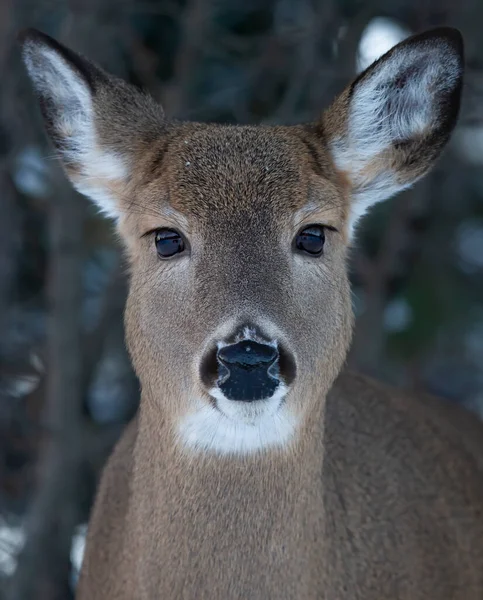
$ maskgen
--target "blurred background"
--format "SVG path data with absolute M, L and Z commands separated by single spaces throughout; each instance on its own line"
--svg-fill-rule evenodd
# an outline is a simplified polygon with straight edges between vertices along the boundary
M 467 72 L 461 120 L 449 148 L 432 173 L 411 190 L 376 208 L 362 221 L 352 253 L 351 268 L 357 324 L 350 363 L 358 369 L 403 387 L 429 391 L 451 399 L 483 417 L 483 35 L 483 2 L 475 0 L 137 0 L 0 0 L 0 461 L 0 600 L 65 600 L 72 598 L 82 557 L 85 528 L 100 470 L 118 436 L 137 408 L 138 385 L 123 344 L 122 314 L 126 290 L 125 268 L 113 228 L 66 182 L 43 130 L 39 112 L 20 60 L 15 34 L 22 27 L 35 26 L 96 61 L 106 69 L 150 91 L 171 117 L 232 123 L 290 123 L 313 120 L 354 75 L 408 34 L 444 24 L 461 28 L 466 42 Z

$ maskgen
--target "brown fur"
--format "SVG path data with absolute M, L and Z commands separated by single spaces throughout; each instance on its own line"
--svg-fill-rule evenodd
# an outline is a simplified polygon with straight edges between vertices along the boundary
M 98 148 L 121 157 L 130 170 L 113 181 L 96 180 L 96 188 L 115 196 L 119 230 L 128 252 L 131 268 L 131 282 L 125 317 L 128 346 L 143 389 L 138 417 L 127 430 L 105 468 L 90 523 L 85 559 L 77 596 L 78 600 L 229 599 L 366 600 L 480 600 L 483 596 L 483 426 L 458 409 L 432 398 L 410 396 L 343 370 L 353 322 L 346 262 L 350 218 L 358 183 L 350 168 L 338 168 L 333 143 L 342 140 L 342 149 L 358 153 L 348 131 L 352 97 L 395 50 L 351 84 L 317 124 L 294 127 L 241 127 L 169 122 L 151 100 L 35 33 L 25 42 L 30 73 L 39 90 L 48 128 L 62 155 L 68 149 L 68 173 L 76 184 L 85 179 L 84 155 L 73 156 L 69 130 L 56 123 L 55 102 L 40 76 L 45 60 L 37 48 L 54 48 L 84 79 L 92 93 Z M 294 438 L 283 447 L 239 455 L 187 449 L 178 436 L 178 423 L 200 402 L 209 405 L 211 401 L 200 380 L 199 365 L 206 351 L 246 322 L 266 330 L 293 353 L 297 375 L 284 402 L 299 420 Z M 434 115 L 417 138 L 390 140 L 384 151 L 362 165 L 365 198 L 372 182 L 379 186 L 414 181 L 430 168 L 452 131 L 459 103 L 462 51 L 458 35 L 443 29 L 403 43 L 400 48 L 434 48 L 448 53 L 448 69 L 458 70 L 452 89 L 434 89 Z M 158 260 L 151 231 L 163 227 L 177 228 L 188 240 L 188 252 L 169 261 Z M 316 259 L 295 253 L 292 240 L 302 226 L 317 223 L 327 226 L 324 254 Z
M 174 452 L 161 414 L 152 406 L 143 406 L 138 427 L 131 427 L 107 465 L 89 532 L 88 549 L 78 596 L 81 600 L 179 598 L 325 599 L 329 600 L 444 599 L 481 600 L 483 587 L 483 503 L 483 430 L 473 418 L 435 398 L 409 396 L 347 372 L 338 378 L 319 417 L 307 426 L 303 442 L 294 453 L 239 461 L 185 457 Z

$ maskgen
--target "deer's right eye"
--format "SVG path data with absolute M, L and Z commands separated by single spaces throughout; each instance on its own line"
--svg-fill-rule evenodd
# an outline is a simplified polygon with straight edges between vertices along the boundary
M 181 253 L 185 250 L 185 243 L 181 234 L 174 230 L 168 229 L 160 229 L 155 232 L 155 243 L 157 252 L 159 257 L 164 259 L 169 258 Z

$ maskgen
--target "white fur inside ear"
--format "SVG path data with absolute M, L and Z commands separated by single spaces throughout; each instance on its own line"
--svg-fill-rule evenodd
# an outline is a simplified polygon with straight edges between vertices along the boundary
M 113 218 L 118 218 L 117 202 L 111 189 L 113 183 L 122 181 L 126 178 L 127 170 L 123 160 L 120 156 L 101 147 L 96 134 L 94 109 L 90 89 L 74 69 L 70 67 L 60 54 L 46 45 L 31 41 L 24 45 L 24 58 L 28 71 L 36 90 L 49 112 L 53 133 L 61 143 L 61 156 L 71 168 L 69 174 L 74 185 L 78 191 L 94 200 L 102 212 Z
M 432 43 L 403 47 L 384 60 L 355 86 L 350 102 L 346 134 L 332 141 L 332 150 L 336 166 L 348 175 L 352 185 L 352 208 L 349 226 L 351 233 L 355 224 L 370 206 L 410 186 L 414 181 L 398 182 L 398 172 L 391 169 L 390 159 L 384 162 L 384 153 L 389 152 L 394 144 L 430 134 L 440 123 L 442 117 L 439 97 L 455 88 L 462 73 L 458 56 L 442 39 Z M 375 160 L 387 166 L 383 169 L 373 168 Z

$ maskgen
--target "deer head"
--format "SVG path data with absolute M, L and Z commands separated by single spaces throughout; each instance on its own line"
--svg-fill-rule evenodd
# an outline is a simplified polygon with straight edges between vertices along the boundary
M 165 117 L 162 110 L 152 99 L 37 31 L 27 31 L 22 38 L 23 56 L 36 92 L 49 133 L 72 184 L 115 220 L 129 259 L 131 278 L 126 313 L 127 343 L 144 391 L 142 399 L 160 409 L 181 446 L 196 451 L 243 454 L 272 447 L 291 447 L 308 416 L 321 409 L 326 394 L 343 365 L 350 342 L 353 319 L 345 256 L 357 221 L 370 206 L 413 184 L 431 168 L 449 137 L 457 119 L 463 70 L 462 39 L 457 31 L 443 28 L 412 37 L 392 49 L 353 81 L 316 123 L 287 127 L 253 127 L 174 122 Z

